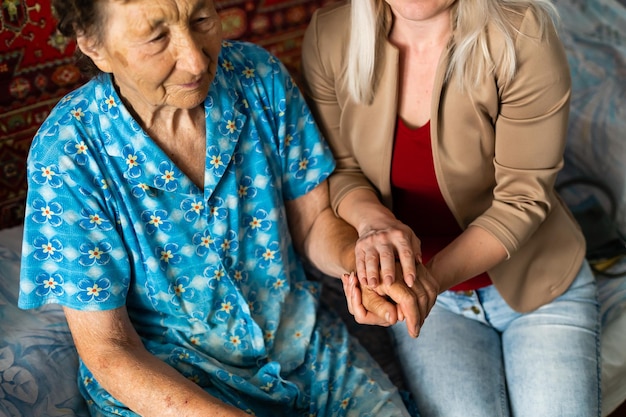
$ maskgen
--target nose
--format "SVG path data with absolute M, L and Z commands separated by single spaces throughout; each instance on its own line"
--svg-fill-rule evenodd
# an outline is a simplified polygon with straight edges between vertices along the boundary
M 192 74 L 200 74 L 208 69 L 210 59 L 205 50 L 202 35 L 190 33 L 185 33 L 180 36 L 179 42 L 177 42 L 177 67 Z

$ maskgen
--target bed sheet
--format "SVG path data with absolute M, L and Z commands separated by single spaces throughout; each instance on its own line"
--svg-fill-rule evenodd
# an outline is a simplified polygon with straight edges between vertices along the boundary
M 0 416 L 5 417 L 85 417 L 89 415 L 84 401 L 78 391 L 76 382 L 78 361 L 76 352 L 61 308 L 56 305 L 48 305 L 38 310 L 24 311 L 17 308 L 17 299 L 20 261 L 19 250 L 21 243 L 21 228 L 12 228 L 0 231 Z
M 565 155 L 565 166 L 561 174 L 562 179 L 581 175 L 604 181 L 614 192 L 617 202 L 617 222 L 622 232 L 626 233 L 626 151 L 624 136 L 626 130 L 626 2 L 614 0 L 553 0 L 561 16 L 560 35 L 566 50 L 572 76 L 572 91 L 568 138 Z M 587 196 L 583 192 L 576 194 L 565 194 L 566 199 L 575 204 Z

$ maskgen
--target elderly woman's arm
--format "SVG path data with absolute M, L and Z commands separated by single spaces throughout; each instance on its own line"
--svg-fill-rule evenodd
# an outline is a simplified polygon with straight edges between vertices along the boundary
M 354 228 L 335 216 L 329 204 L 328 183 L 325 181 L 308 193 L 294 200 L 286 201 L 287 216 L 291 234 L 296 251 L 304 256 L 318 269 L 328 275 L 340 278 L 344 273 L 355 270 L 355 258 L 354 251 L 355 243 L 358 237 Z
M 147 351 L 131 323 L 125 307 L 104 311 L 80 311 L 64 307 L 65 314 L 79 355 L 96 380 L 115 398 L 137 413 L 143 416 L 175 417 L 198 416 L 242 417 L 248 414 L 211 396 L 176 370 Z

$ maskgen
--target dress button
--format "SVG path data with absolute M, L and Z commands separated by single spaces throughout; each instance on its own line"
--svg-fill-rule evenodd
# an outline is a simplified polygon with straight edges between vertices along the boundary
M 479 313 L 480 315 L 480 309 L 476 306 L 472 306 L 471 308 L 472 312 L 473 312 L 478 315 Z

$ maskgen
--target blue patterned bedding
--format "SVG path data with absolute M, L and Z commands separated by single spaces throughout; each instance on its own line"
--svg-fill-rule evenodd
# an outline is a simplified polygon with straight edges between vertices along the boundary
M 562 173 L 563 177 L 583 175 L 604 181 L 613 189 L 618 205 L 617 221 L 622 231 L 626 233 L 626 48 L 626 2 L 615 0 L 554 0 L 563 21 L 560 34 L 568 55 L 572 76 L 572 90 L 571 109 L 565 167 Z
M 562 16 L 561 35 L 566 48 L 572 72 L 573 85 L 572 106 L 565 168 L 562 174 L 563 178 L 584 174 L 606 181 L 616 194 L 618 205 L 617 221 L 622 231 L 626 231 L 626 5 L 616 0 L 554 0 Z M 48 306 L 36 311 L 22 311 L 16 308 L 19 264 L 20 230 L 0 230 L 0 417 L 89 416 L 77 389 L 76 380 L 77 355 L 61 310 L 58 306 Z M 603 416 L 626 400 L 626 279 L 600 280 L 601 315 L 604 327 L 602 339 L 604 403 Z M 583 197 L 576 194 L 564 195 L 572 202 Z
M 77 365 L 77 355 L 60 306 L 50 305 L 35 312 L 26 312 L 16 308 L 19 271 L 19 254 L 0 243 L 0 416 L 22 417 L 57 416 L 88 416 L 87 410 L 76 385 Z

